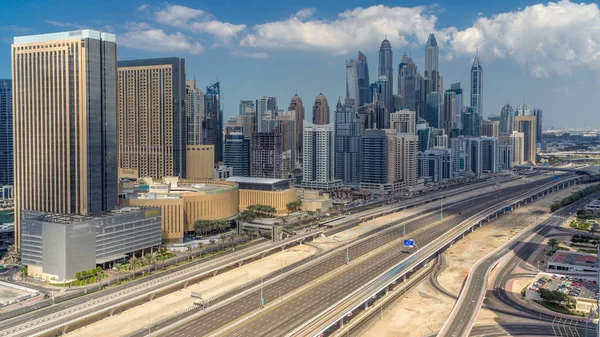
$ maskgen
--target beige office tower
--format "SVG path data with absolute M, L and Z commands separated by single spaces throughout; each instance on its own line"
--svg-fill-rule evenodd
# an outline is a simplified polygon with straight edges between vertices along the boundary
M 187 118 L 185 108 L 186 94 L 185 71 L 185 62 L 183 58 L 167 58 L 118 61 L 118 121 L 119 125 L 118 142 L 118 160 L 119 168 L 139 171 L 140 177 L 151 177 L 158 180 L 166 176 L 186 177 Z
M 404 110 L 398 111 L 390 114 L 390 128 L 395 129 L 398 133 L 402 133 L 415 134 L 416 132 L 416 112 L 405 109 Z
M 536 137 L 537 129 L 537 118 L 534 116 L 517 116 L 514 120 L 514 131 L 521 132 L 524 134 L 523 148 L 524 148 L 523 152 L 524 162 L 530 162 L 534 164 L 536 162 L 537 146 L 537 141 Z
M 520 165 L 524 163 L 524 133 L 522 132 L 513 131 L 510 137 L 510 143 L 512 147 L 512 157 L 513 165 Z
M 316 97 L 313 108 L 313 124 L 320 125 L 326 125 L 330 123 L 330 110 L 326 96 L 321 93 Z
M 303 103 L 302 98 L 296 94 L 292 97 L 288 111 L 294 111 L 294 115 L 296 128 L 296 160 L 300 167 L 301 165 L 302 150 L 303 132 L 303 124 L 305 117 L 305 109 Z
M 483 120 L 482 123 L 481 132 L 481 136 L 483 136 L 499 138 L 499 121 L 493 121 Z
M 417 185 L 418 175 L 418 136 L 413 134 L 401 133 L 396 134 L 396 144 L 395 148 L 396 152 L 396 180 L 404 182 L 404 187 L 411 187 Z
M 204 99 L 204 94 L 196 85 L 196 80 L 188 80 L 186 83 L 186 107 L 187 129 L 187 145 L 202 145 L 202 123 L 204 115 L 204 108 L 205 104 Z
M 12 51 L 14 151 L 15 241 L 17 247 L 21 248 L 21 217 L 23 210 L 82 215 L 90 215 L 112 210 L 117 204 L 118 194 L 117 190 L 116 103 L 116 79 L 117 53 L 114 35 L 91 30 L 76 31 L 17 37 L 11 47 Z

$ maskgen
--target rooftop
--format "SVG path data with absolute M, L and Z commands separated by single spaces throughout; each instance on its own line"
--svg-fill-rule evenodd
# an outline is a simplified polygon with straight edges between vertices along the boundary
M 42 42 L 57 41 L 62 40 L 90 38 L 92 39 L 108 41 L 109 42 L 116 42 L 116 38 L 115 34 L 101 32 L 93 30 L 87 29 L 82 30 L 63 32 L 24 36 L 14 37 L 14 44 L 21 44 Z
M 283 179 L 277 179 L 265 178 L 245 177 L 235 176 L 233 177 L 227 178 L 226 181 L 240 183 L 244 183 L 265 184 L 276 184 L 287 180 Z
M 579 266 L 596 267 L 596 256 L 593 254 L 580 253 L 564 251 L 556 251 L 554 255 L 550 258 L 549 263 L 567 264 L 570 265 Z

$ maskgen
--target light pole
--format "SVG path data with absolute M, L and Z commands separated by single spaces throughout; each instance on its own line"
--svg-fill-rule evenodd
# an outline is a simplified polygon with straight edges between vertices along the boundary
M 444 198 L 440 199 L 441 203 L 440 208 L 440 219 L 443 219 L 443 199 Z
M 263 290 L 263 276 L 261 276 L 261 294 L 259 302 L 261 309 L 265 308 L 264 307 L 264 303 Z
M 349 244 L 349 240 L 347 240 L 346 243 L 346 255 L 345 260 L 346 264 L 349 264 L 350 259 L 349 256 L 349 247 L 348 242 Z

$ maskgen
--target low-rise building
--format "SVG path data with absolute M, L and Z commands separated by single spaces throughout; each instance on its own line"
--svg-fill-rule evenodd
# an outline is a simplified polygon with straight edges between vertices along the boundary
M 289 181 L 285 179 L 275 179 L 247 177 L 231 177 L 226 180 L 228 182 L 239 184 L 239 210 L 245 210 L 249 206 L 258 204 L 271 206 L 276 209 L 277 214 L 287 214 L 287 204 L 294 201 L 298 200 L 297 190 L 290 187 Z
M 129 179 L 122 179 L 120 185 L 119 203 L 123 206 L 146 207 L 159 207 L 162 212 L 162 232 L 163 240 L 168 243 L 177 243 L 182 242 L 185 233 L 194 231 L 194 223 L 198 220 L 214 220 L 231 219 L 239 213 L 239 195 L 238 186 L 235 182 L 207 179 L 180 179 L 176 177 L 166 177 L 159 181 L 155 181 L 151 178 Z
M 334 206 L 333 201 L 330 197 L 328 193 L 321 193 L 318 191 L 314 191 L 304 190 L 302 198 L 302 209 L 305 211 L 311 211 L 316 212 L 319 210 L 323 212 L 327 211 Z
M 22 214 L 21 251 L 22 263 L 28 265 L 28 274 L 50 280 L 67 280 L 74 279 L 77 272 L 86 271 L 94 268 L 98 265 L 106 265 L 129 256 L 158 246 L 162 243 L 161 230 L 161 210 L 157 208 L 142 208 L 127 207 L 99 215 L 91 216 L 50 213 L 24 210 Z
M 571 272 L 574 273 L 589 273 L 594 274 L 598 272 L 599 268 L 596 259 L 596 255 L 594 254 L 564 251 L 555 251 L 553 256 L 549 260 L 547 266 L 549 271 L 556 270 L 565 273 Z

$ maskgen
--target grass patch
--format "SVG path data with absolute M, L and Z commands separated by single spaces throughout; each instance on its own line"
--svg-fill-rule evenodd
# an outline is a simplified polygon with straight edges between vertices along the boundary
M 556 312 L 576 316 L 576 315 L 567 308 L 562 305 L 555 303 L 543 301 L 540 302 L 540 304 L 549 309 Z
M 588 231 L 590 227 L 590 225 L 589 223 L 573 220 L 570 224 L 569 226 L 574 229 Z

